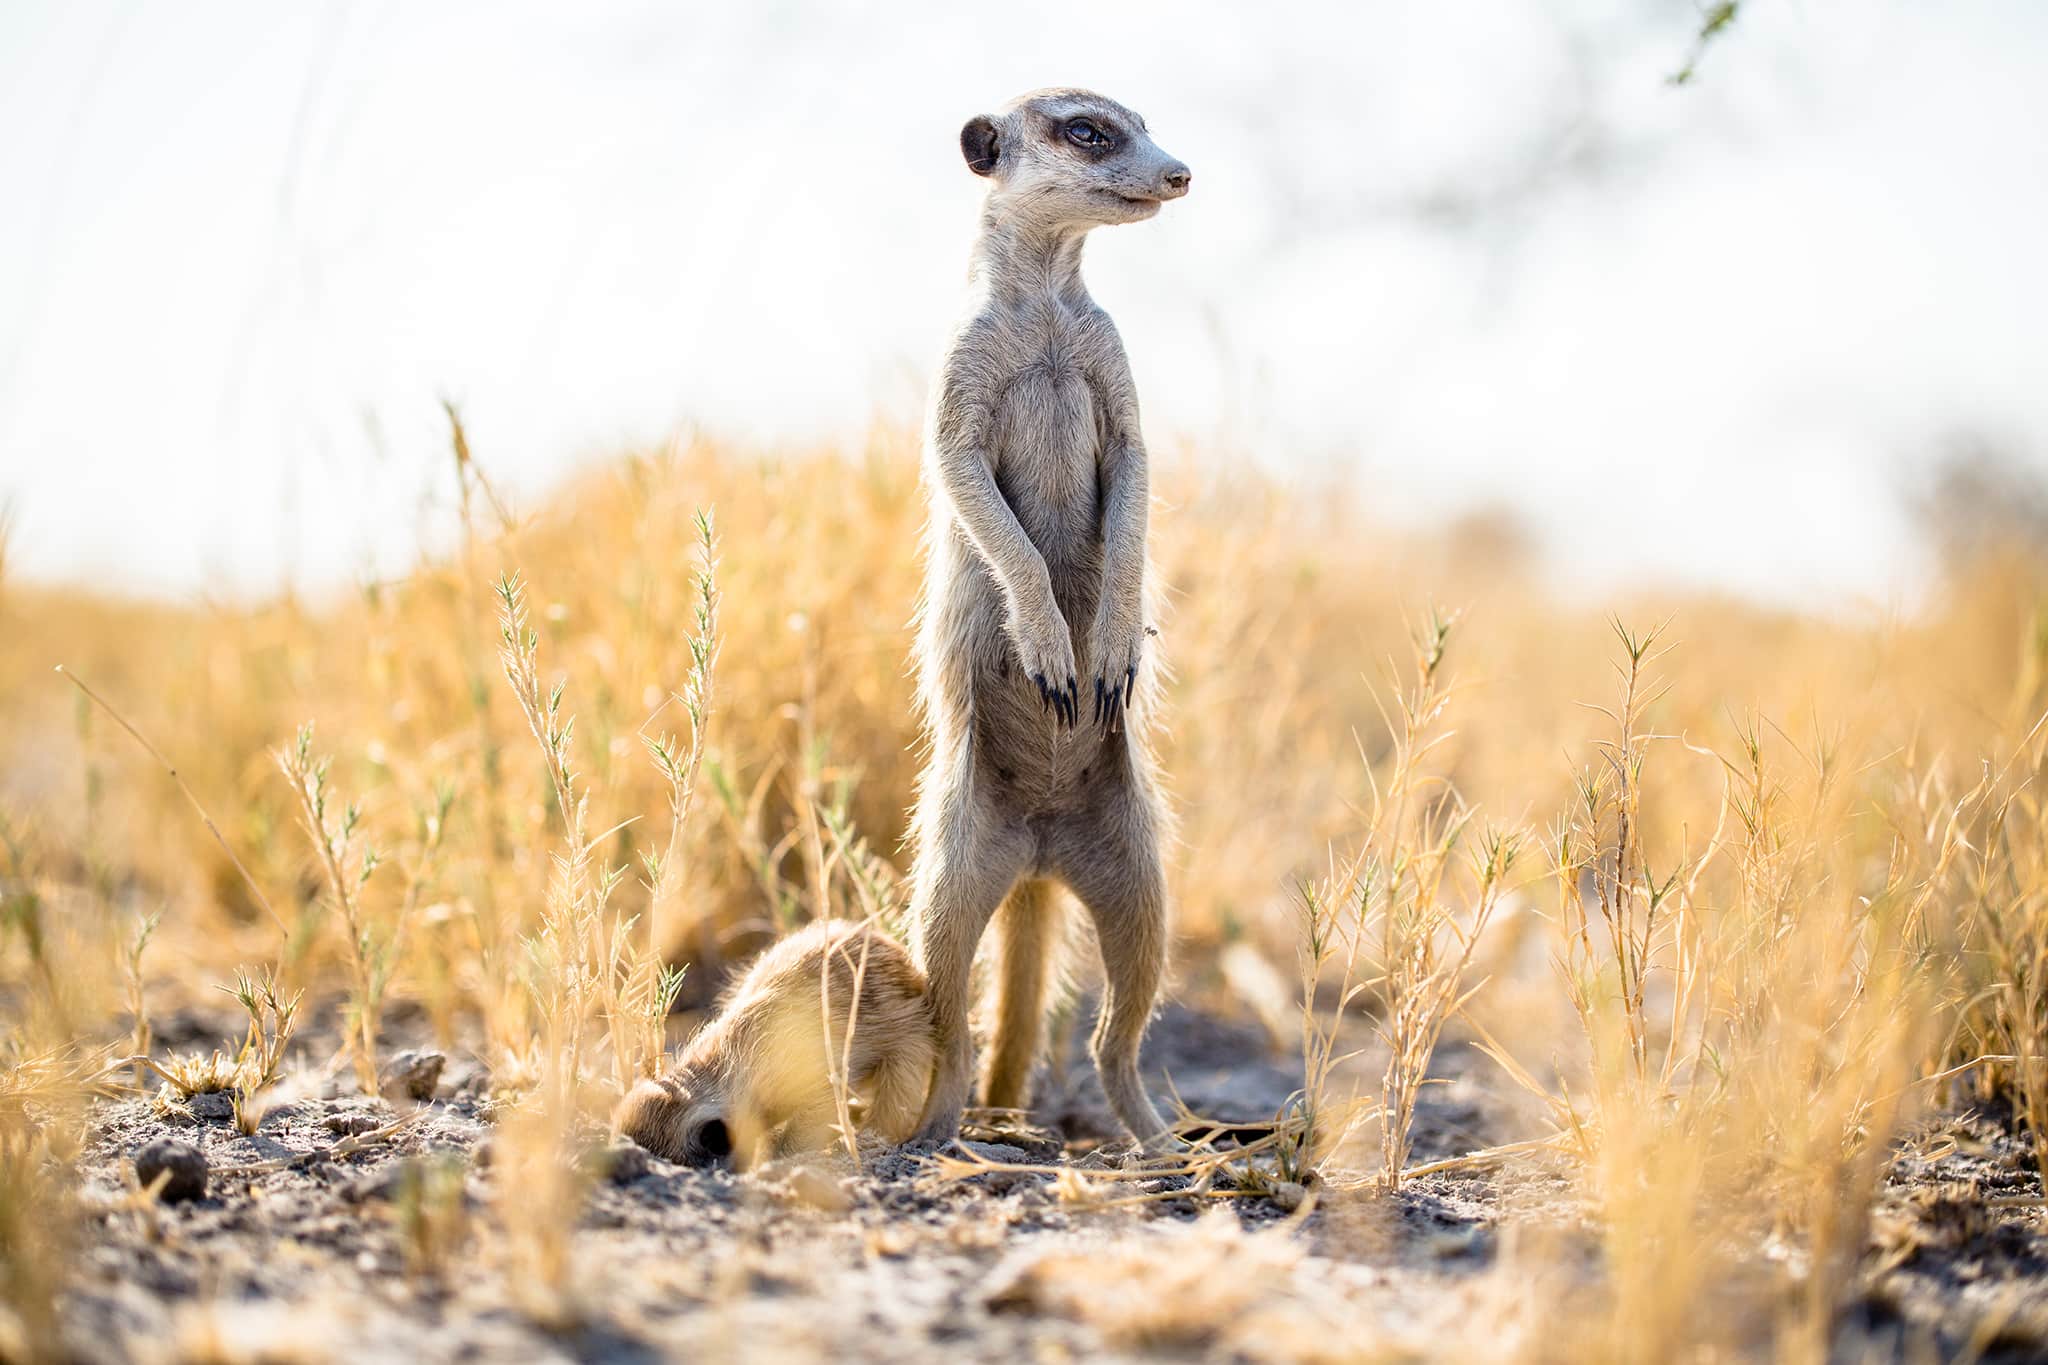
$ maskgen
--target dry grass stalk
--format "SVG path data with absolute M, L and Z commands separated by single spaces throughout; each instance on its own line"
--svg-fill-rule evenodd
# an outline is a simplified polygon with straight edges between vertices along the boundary
M 403 920 L 387 929 L 374 924 L 363 907 L 362 892 L 381 863 L 378 851 L 361 840 L 361 809 L 354 801 L 344 804 L 338 814 L 330 814 L 329 758 L 312 753 L 312 725 L 301 726 L 292 745 L 277 750 L 276 762 L 292 787 L 302 825 L 312 843 L 331 905 L 341 927 L 350 975 L 347 1045 L 362 1094 L 378 1094 L 378 1033 L 385 993 L 402 943 L 405 926 Z
M 146 1057 L 152 1049 L 153 1035 L 147 1007 L 143 961 L 149 942 L 161 922 L 161 910 L 139 919 L 134 933 L 123 945 L 121 965 L 127 1005 L 131 1020 L 129 1051 L 136 1056 Z M 139 1089 L 145 1085 L 146 1068 L 138 1062 L 133 1070 L 133 1083 Z
M 221 851 L 231 862 L 254 899 L 271 919 L 282 936 L 289 938 L 289 928 L 271 904 L 261 887 L 234 850 L 178 770 L 131 722 L 73 672 L 60 664 L 54 669 L 126 731 L 166 772 L 209 833 Z
M 650 895 L 649 942 L 657 950 L 677 939 L 683 893 L 684 835 L 706 750 L 708 727 L 715 703 L 715 667 L 721 646 L 718 614 L 721 596 L 717 579 L 719 547 L 712 511 L 700 508 L 693 521 L 697 537 L 698 568 L 694 580 L 694 629 L 688 641 L 689 664 L 682 693 L 671 692 L 661 708 L 680 700 L 688 718 L 688 739 L 680 744 L 672 732 L 649 736 L 642 725 L 642 740 L 665 785 L 670 816 L 670 830 L 664 853 L 644 855 Z
M 865 933 L 860 936 L 861 947 L 858 960 L 847 958 L 853 965 L 853 974 L 843 1027 L 837 1027 L 831 999 L 832 972 L 829 967 L 820 971 L 821 1034 L 826 1054 L 827 1076 L 833 1099 L 835 1132 L 842 1147 L 858 1171 L 861 1165 L 860 1146 L 852 1105 L 851 1056 L 859 1021 L 859 1012 L 873 938 Z M 848 950 L 843 942 L 836 950 L 844 955 Z

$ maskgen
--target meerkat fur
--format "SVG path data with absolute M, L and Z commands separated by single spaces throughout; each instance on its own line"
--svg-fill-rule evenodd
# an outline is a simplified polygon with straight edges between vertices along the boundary
M 896 1144 L 909 1135 L 918 1120 L 936 1056 L 923 978 L 904 949 L 881 930 L 844 919 L 813 923 L 763 952 L 723 998 L 715 1018 L 696 1033 L 663 1075 L 637 1083 L 618 1105 L 616 1129 L 664 1159 L 691 1166 L 727 1165 L 744 1170 L 765 1157 L 819 1149 L 831 1143 L 836 1120 L 832 1074 L 844 1057 L 857 1126 Z
M 1086 909 L 1102 959 L 1104 986 L 1091 1050 L 1113 1111 L 1132 1134 L 1154 1146 L 1172 1142 L 1138 1075 L 1138 1048 L 1164 973 L 1167 936 L 1162 846 L 1169 826 L 1145 732 L 1158 667 L 1148 659 L 1147 536 L 1150 491 L 1135 390 L 1118 331 L 1081 282 L 1082 241 L 1094 227 L 1144 220 L 1188 190 L 1189 170 L 1154 144 L 1140 116 L 1084 89 L 1043 89 L 966 123 L 959 140 L 969 168 L 989 181 L 971 261 L 969 304 L 939 367 L 926 431 L 927 569 L 917 652 L 920 710 L 929 750 L 913 818 L 913 954 L 926 976 L 939 1056 L 917 1136 L 934 1141 L 955 1137 L 974 1082 L 968 986 L 977 945 L 993 919 L 997 946 L 986 1104 L 1020 1109 L 1043 1034 L 1065 886 Z

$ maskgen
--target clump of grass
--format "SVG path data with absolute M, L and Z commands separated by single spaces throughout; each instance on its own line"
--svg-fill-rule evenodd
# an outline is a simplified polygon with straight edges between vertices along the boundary
M 2036 723 L 2004 763 L 1983 773 L 1975 787 L 1948 802 L 1948 811 L 1931 810 L 1933 790 L 1920 796 L 1918 822 L 1952 830 L 1953 909 L 1914 915 L 1914 925 L 1925 934 L 1928 952 L 1960 963 L 1963 1004 L 1948 1059 L 1956 1067 L 1969 1066 L 1978 1093 L 2006 1099 L 2026 1126 L 2037 1168 L 2048 1180 L 2048 806 L 2033 787 L 2048 760 L 2048 717 Z
M 586 1069 L 601 1042 L 608 1047 L 614 1096 L 654 1069 L 661 1052 L 661 1027 L 682 979 L 633 934 L 635 918 L 616 909 L 614 898 L 626 869 L 603 864 L 588 828 L 588 802 L 572 758 L 575 718 L 564 710 L 566 683 L 543 687 L 539 672 L 539 635 L 530 622 L 523 583 L 510 574 L 499 580 L 501 662 L 512 692 L 536 742 L 564 833 L 537 930 L 525 938 L 527 992 L 539 1030 L 531 1054 L 537 1087 L 506 1132 L 508 1153 L 501 1160 L 506 1220 L 534 1314 L 548 1320 L 569 1320 L 577 1311 L 568 1241 L 589 1178 L 570 1150 L 587 1107 Z M 702 585 L 704 648 L 693 651 L 697 726 L 693 745 L 701 745 L 701 722 L 708 714 L 711 661 L 715 655 L 715 583 L 708 570 L 715 547 L 708 517 L 699 521 L 707 566 Z M 692 773 L 687 759 L 671 763 L 672 816 L 679 822 L 688 805 L 682 786 Z M 652 870 L 657 886 L 666 873 L 658 862 Z
M 71 1354 L 64 1346 L 60 1305 L 80 1243 L 77 1185 L 72 1169 L 85 1133 L 84 1108 L 112 1066 L 107 1049 L 72 1043 L 34 1045 L 18 1032 L 0 1039 L 0 1360 L 63 1360 Z
M 162 1083 L 155 1102 L 160 1113 L 181 1110 L 194 1095 L 224 1093 L 232 1097 L 237 1128 L 251 1133 L 261 1116 L 262 1097 L 280 1081 L 289 1043 L 295 1030 L 303 992 L 288 993 L 280 989 L 273 970 L 258 976 L 238 969 L 233 986 L 221 988 L 242 1006 L 247 1022 L 244 1036 L 232 1053 L 217 1050 L 172 1055 L 160 1063 L 140 1053 L 127 1061 L 156 1075 Z
M 1368 765 L 1371 801 L 1357 846 L 1320 881 L 1304 888 L 1303 1043 L 1305 1082 L 1300 1105 L 1306 1149 L 1284 1164 L 1288 1179 L 1300 1181 L 1365 1121 L 1380 1123 L 1380 1181 L 1385 1189 L 1398 1189 L 1408 1157 L 1415 1106 L 1445 1024 L 1471 998 L 1465 979 L 1476 947 L 1500 903 L 1519 848 L 1513 834 L 1487 831 L 1471 860 L 1459 859 L 1474 817 L 1434 763 L 1452 735 L 1445 722 L 1453 691 L 1444 670 L 1456 618 L 1434 611 L 1413 638 L 1409 676 L 1394 683 L 1392 711 L 1384 715 L 1388 749 L 1378 772 Z M 1342 1044 L 1344 1019 L 1355 1003 L 1370 996 L 1379 1006 L 1378 1036 L 1387 1053 L 1377 1106 L 1334 1099 L 1334 1074 L 1349 1056 Z M 1335 998 L 1325 1013 L 1315 1003 L 1326 981 L 1332 981 Z
M 75 1243 L 75 1216 L 70 1182 L 49 1156 L 41 1134 L 24 1124 L 0 1121 L 0 1357 L 15 1361 L 65 1359 L 58 1299 L 68 1276 Z
M 581 1076 L 590 1026 L 603 1027 L 609 1044 L 614 1082 L 621 1092 L 638 1076 L 649 1072 L 660 1051 L 659 1023 L 673 1000 L 677 983 L 651 946 L 635 941 L 634 918 L 614 910 L 614 897 L 626 869 L 600 865 L 587 825 L 588 798 L 580 789 L 571 754 L 574 718 L 562 709 L 567 686 L 561 682 L 543 690 L 538 673 L 538 636 L 529 623 L 523 586 L 515 575 L 500 580 L 502 658 L 505 674 L 541 752 L 565 835 L 540 928 L 527 944 L 540 1007 L 568 1078 Z M 678 782 L 689 774 L 679 765 Z
M 28 847 L 11 822 L 0 813 L 0 850 L 5 852 L 8 860 L 4 878 L 0 878 L 0 944 L 10 937 L 19 940 L 30 967 L 33 999 L 49 1018 L 49 1026 L 62 1035 L 72 1031 L 63 982 L 52 961 L 45 916 L 45 896 L 31 868 Z

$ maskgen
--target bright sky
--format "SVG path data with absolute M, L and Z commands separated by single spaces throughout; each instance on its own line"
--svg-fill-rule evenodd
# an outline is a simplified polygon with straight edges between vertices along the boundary
M 1752 0 L 1685 89 L 1670 88 L 1700 14 L 1688 0 L 1038 7 L 895 4 L 113 4 L 12 0 L 0 10 L 0 488 L 14 503 L 13 569 L 173 593 L 327 585 L 403 567 L 423 535 L 446 533 L 449 473 L 438 396 L 462 403 L 480 457 L 532 508 L 570 466 L 689 424 L 766 440 L 856 433 L 873 415 L 911 417 L 958 299 L 978 192 L 954 142 L 966 116 L 1039 84 L 1088 84 L 1136 108 L 1195 176 L 1193 194 L 1150 223 L 1096 234 L 1088 274 L 1130 346 L 1155 449 L 1182 438 L 1287 475 L 1342 476 L 1371 518 L 1411 521 L 1490 501 L 1518 510 L 1579 585 L 1669 578 L 1809 602 L 1897 595 L 1918 570 L 1899 496 L 1944 437 L 1963 428 L 2048 459 L 2048 7 L 2031 0 Z

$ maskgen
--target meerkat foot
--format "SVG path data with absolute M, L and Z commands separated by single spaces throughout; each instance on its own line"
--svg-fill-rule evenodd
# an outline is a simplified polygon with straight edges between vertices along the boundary
M 930 1145 L 934 1150 L 942 1148 L 958 1138 L 961 1126 L 961 1117 L 956 1115 L 948 1119 L 935 1119 L 920 1129 L 907 1141 L 906 1146 L 917 1146 Z
M 1178 1133 L 1169 1128 L 1144 1139 L 1140 1144 L 1142 1152 L 1149 1157 L 1176 1157 L 1188 1153 L 1192 1148 Z

